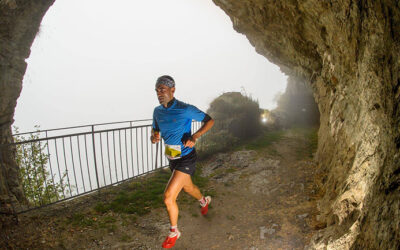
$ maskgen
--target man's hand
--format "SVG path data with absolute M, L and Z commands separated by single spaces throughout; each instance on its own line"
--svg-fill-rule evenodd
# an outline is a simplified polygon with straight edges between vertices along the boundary
M 151 134 L 150 139 L 153 144 L 156 143 L 157 143 L 161 140 L 159 131 L 156 131 L 152 130 L 152 136 Z
M 184 144 L 185 147 L 189 147 L 191 148 L 195 145 L 197 138 L 194 136 L 191 137 L 187 140 L 186 141 Z

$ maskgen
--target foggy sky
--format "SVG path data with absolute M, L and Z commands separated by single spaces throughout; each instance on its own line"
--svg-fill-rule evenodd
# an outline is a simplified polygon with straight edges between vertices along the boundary
M 33 130 L 34 125 L 40 125 L 42 129 L 97 123 L 152 118 L 153 109 L 158 103 L 154 89 L 154 85 L 158 76 L 168 74 L 175 78 L 176 84 L 175 98 L 190 103 L 205 111 L 212 100 L 224 92 L 244 90 L 259 102 L 262 108 L 275 108 L 274 96 L 279 92 L 284 92 L 287 77 L 280 72 L 279 68 L 257 53 L 245 37 L 233 30 L 231 21 L 227 15 L 211 1 L 199 0 L 157 0 L 138 1 L 120 0 L 116 1 L 94 0 L 56 0 L 43 19 L 40 30 L 33 44 L 30 56 L 27 60 L 28 66 L 23 83 L 23 89 L 17 104 L 14 123 L 23 131 Z

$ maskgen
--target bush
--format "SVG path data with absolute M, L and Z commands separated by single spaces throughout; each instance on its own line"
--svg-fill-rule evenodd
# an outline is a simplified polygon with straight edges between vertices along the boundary
M 44 152 L 47 146 L 47 143 L 34 142 L 27 144 L 20 144 L 16 145 L 16 162 L 19 167 L 19 172 L 24 193 L 29 203 L 42 205 L 51 203 L 57 201 L 65 193 L 67 185 L 65 181 L 66 173 L 60 178 L 60 183 L 53 183 L 52 181 L 54 177 L 50 175 L 49 171 L 45 168 L 49 160 L 49 155 Z M 28 140 L 35 140 L 40 138 L 37 134 L 29 134 L 31 135 L 27 138 L 18 135 L 14 137 L 14 142 L 22 142 Z M 14 134 L 18 134 L 18 128 L 14 125 Z M 39 127 L 35 126 L 35 127 L 39 133 Z
M 232 148 L 242 141 L 246 141 L 260 134 L 261 132 L 260 116 L 261 114 L 258 102 L 249 97 L 237 92 L 227 92 L 212 101 L 207 112 L 215 121 L 213 128 L 209 131 L 205 135 L 200 144 L 199 150 L 204 156 L 212 152 L 221 151 Z

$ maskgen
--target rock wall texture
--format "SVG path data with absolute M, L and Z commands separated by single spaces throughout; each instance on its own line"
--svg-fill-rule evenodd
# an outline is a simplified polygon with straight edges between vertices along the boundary
M 293 0 L 214 0 L 231 18 L 234 29 L 245 35 L 258 52 L 280 67 L 287 74 L 303 78 L 311 84 L 320 113 L 319 145 L 316 159 L 321 171 L 327 173 L 320 189 L 325 193 L 319 204 L 320 214 L 319 219 L 327 225 L 313 239 L 309 248 L 326 249 L 398 249 L 400 245 L 400 204 L 400 104 L 400 6 L 397 0 L 305 0 L 301 1 Z M 54 0 L 0 0 L 0 143 L 11 142 L 11 127 L 16 101 L 20 93 L 26 66 L 25 59 L 29 56 L 30 48 L 43 16 Z M 12 153 L 0 151 L 1 158 L 0 185 L 0 200 L 2 209 L 6 209 L 10 201 L 23 202 L 23 197 L 18 183 L 17 168 L 12 159 Z
M 321 189 L 325 193 L 319 203 L 320 219 L 327 227 L 314 237 L 309 248 L 324 249 L 399 249 L 400 245 L 399 187 L 400 181 L 400 12 L 399 1 L 379 0 L 370 1 L 334 0 L 329 1 L 309 0 L 300 1 L 292 0 L 279 1 L 269 0 L 213 0 L 221 8 L 230 16 L 235 30 L 246 35 L 248 39 L 258 52 L 280 67 L 285 73 L 302 77 L 310 82 L 321 114 L 318 147 L 316 159 L 321 170 L 326 173 Z
M 39 29 L 42 18 L 49 7 L 55 1 L 27 0 L 22 1 L 8 0 L 1 0 L 0 3 L 0 145 L 12 142 L 11 129 L 16 103 L 22 88 L 22 80 L 24 76 L 26 68 L 26 64 L 25 59 L 29 57 L 31 45 Z M 24 203 L 25 201 L 20 183 L 18 179 L 18 167 L 13 159 L 14 151 L 0 147 L 0 213 L 8 213 L 12 212 L 12 204 Z

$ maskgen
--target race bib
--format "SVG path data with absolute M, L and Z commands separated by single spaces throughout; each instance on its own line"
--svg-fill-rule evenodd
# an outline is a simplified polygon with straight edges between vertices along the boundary
M 165 154 L 168 159 L 172 160 L 181 158 L 181 146 L 179 145 L 171 145 L 165 144 Z

